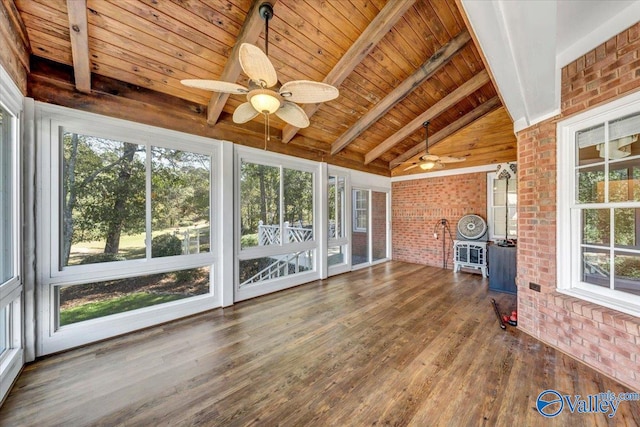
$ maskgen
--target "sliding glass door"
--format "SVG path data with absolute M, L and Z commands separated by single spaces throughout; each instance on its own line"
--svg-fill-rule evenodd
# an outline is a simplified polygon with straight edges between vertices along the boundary
M 388 193 L 374 190 L 359 188 L 353 188 L 352 193 L 352 209 L 353 217 L 351 237 L 351 248 L 352 252 L 351 259 L 352 267 L 368 265 L 388 258 Z

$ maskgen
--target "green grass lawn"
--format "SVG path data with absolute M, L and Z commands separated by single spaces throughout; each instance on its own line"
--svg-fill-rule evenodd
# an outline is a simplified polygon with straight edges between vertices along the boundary
M 137 292 L 131 294 L 106 300 L 89 303 L 60 311 L 60 326 L 66 325 L 114 314 L 173 301 L 187 297 L 189 295 L 169 294 L 153 294 L 145 292 Z

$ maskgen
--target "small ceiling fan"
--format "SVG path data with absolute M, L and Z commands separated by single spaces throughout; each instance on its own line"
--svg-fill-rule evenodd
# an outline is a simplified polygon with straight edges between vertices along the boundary
M 455 163 L 464 161 L 467 159 L 463 157 L 440 156 L 429 154 L 428 131 L 429 121 L 424 121 L 423 126 L 425 129 L 425 142 L 426 150 L 425 154 L 420 157 L 418 162 L 404 162 L 407 163 L 411 163 L 411 165 L 404 169 L 404 171 L 419 167 L 423 170 L 440 169 L 444 168 L 446 163 Z
M 259 8 L 260 15 L 265 21 L 265 52 L 253 45 L 248 43 L 241 44 L 239 50 L 239 60 L 241 68 L 249 78 L 248 88 L 231 82 L 212 80 L 193 79 L 181 80 L 182 85 L 217 92 L 233 94 L 246 94 L 248 101 L 237 107 L 233 115 L 233 122 L 238 123 L 246 123 L 262 113 L 266 118 L 267 140 L 269 115 L 274 114 L 284 121 L 298 128 L 304 128 L 309 126 L 309 120 L 304 110 L 294 103 L 317 103 L 329 101 L 336 98 L 339 94 L 338 89 L 328 84 L 305 80 L 292 81 L 281 85 L 278 81 L 275 69 L 268 57 L 268 24 L 273 15 L 273 6 L 268 3 L 262 3 Z

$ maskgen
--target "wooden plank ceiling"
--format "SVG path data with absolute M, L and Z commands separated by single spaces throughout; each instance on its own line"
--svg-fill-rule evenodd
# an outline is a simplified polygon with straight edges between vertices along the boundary
M 450 0 L 271 0 L 275 14 L 269 25 L 269 56 L 282 83 L 294 80 L 324 81 L 339 87 L 339 98 L 319 105 L 303 105 L 312 122 L 308 128 L 297 129 L 276 118 L 271 120 L 271 138 L 266 149 L 389 176 L 422 172 L 418 167 L 405 172 L 406 164 L 425 152 L 423 121 L 430 120 L 430 154 L 464 156 L 467 161 L 448 165 L 447 169 L 516 160 L 516 151 L 512 123 L 502 104 L 456 3 Z M 28 94 L 38 100 L 253 146 L 264 147 L 264 119 L 260 116 L 245 124 L 234 124 L 231 118 L 236 107 L 247 100 L 241 95 L 226 96 L 183 86 L 180 79 L 209 79 L 248 83 L 237 61 L 237 46 L 243 41 L 265 48 L 264 23 L 256 12 L 262 0 L 14 0 L 29 37 L 31 53 Z

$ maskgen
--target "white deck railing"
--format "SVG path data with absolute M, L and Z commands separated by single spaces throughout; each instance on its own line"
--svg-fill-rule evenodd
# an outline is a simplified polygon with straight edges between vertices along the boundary
M 301 242 L 307 241 L 313 239 L 313 228 L 309 228 L 298 226 L 291 226 L 289 222 L 284 222 L 284 243 Z M 262 246 L 267 245 L 280 244 L 280 239 L 281 237 L 279 225 L 266 225 L 261 221 L 259 221 L 258 230 L 258 245 Z

